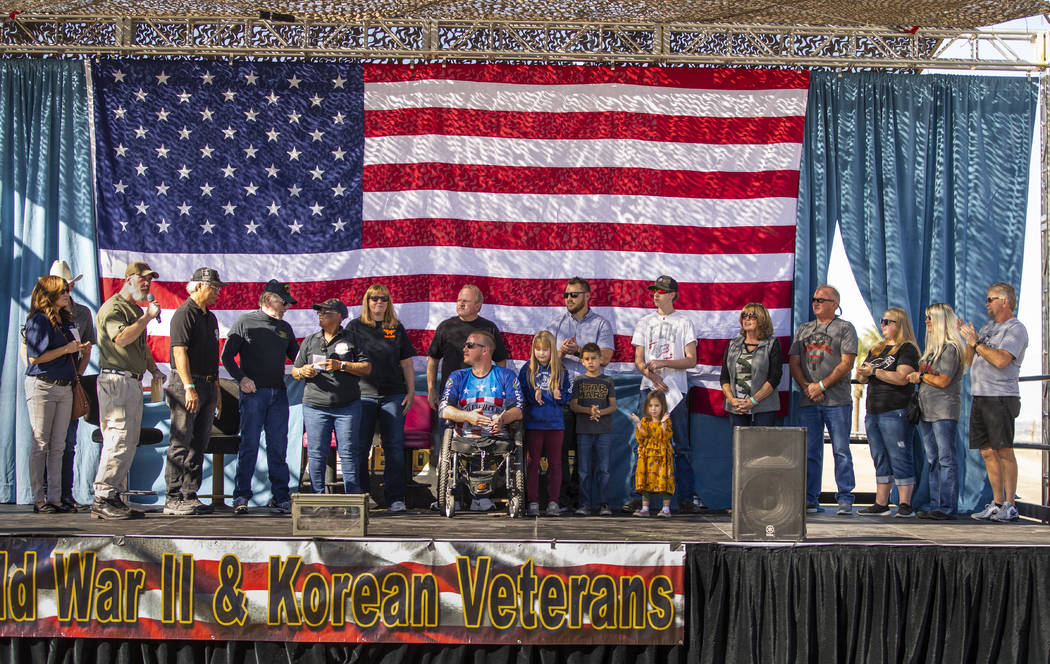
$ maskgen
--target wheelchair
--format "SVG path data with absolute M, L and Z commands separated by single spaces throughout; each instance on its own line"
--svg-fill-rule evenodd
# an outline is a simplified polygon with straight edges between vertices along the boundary
M 453 427 L 446 428 L 443 433 L 438 466 L 438 492 L 437 499 L 439 511 L 449 518 L 455 517 L 457 486 L 461 480 L 467 485 L 474 498 L 492 497 L 505 490 L 508 517 L 514 518 L 523 516 L 525 505 L 525 459 L 524 434 L 522 424 L 519 420 L 507 426 L 510 439 L 479 438 L 475 439 L 455 437 Z

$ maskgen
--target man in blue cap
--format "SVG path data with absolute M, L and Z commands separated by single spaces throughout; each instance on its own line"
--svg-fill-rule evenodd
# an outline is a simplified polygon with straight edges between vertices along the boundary
M 285 359 L 294 360 L 299 348 L 292 327 L 283 319 L 286 309 L 298 302 L 290 294 L 286 284 L 270 279 L 259 299 L 259 309 L 241 316 L 230 329 L 222 355 L 222 364 L 240 386 L 241 441 L 238 455 L 234 494 L 234 515 L 246 514 L 252 497 L 252 481 L 259 452 L 261 435 L 265 429 L 267 466 L 272 496 L 268 507 L 277 513 L 290 513 L 289 469 L 287 463 L 288 424 L 289 410 L 285 381 Z

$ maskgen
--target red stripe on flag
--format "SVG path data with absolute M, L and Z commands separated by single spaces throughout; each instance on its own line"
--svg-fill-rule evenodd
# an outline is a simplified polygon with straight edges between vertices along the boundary
M 765 254 L 790 252 L 794 250 L 795 228 L 791 226 L 694 227 L 590 222 L 577 224 L 488 221 L 424 218 L 364 222 L 364 248 L 377 248 L 423 246 L 465 246 L 509 250 L 571 251 L 580 250 L 611 251 L 636 251 L 678 254 Z
M 627 67 L 538 65 L 512 66 L 496 64 L 441 64 L 412 66 L 375 64 L 364 67 L 364 80 L 366 84 L 373 83 L 431 79 L 537 85 L 624 84 L 723 90 L 743 90 L 808 89 L 810 75 L 804 70 L 764 69 Z
M 369 192 L 432 190 L 525 194 L 574 195 L 592 194 L 726 199 L 744 199 L 774 197 L 795 198 L 798 193 L 798 170 L 775 170 L 752 172 L 706 172 L 615 167 L 574 168 L 518 167 L 470 164 L 412 163 L 408 164 L 373 164 L 364 166 L 363 191 Z
M 379 275 L 350 279 L 292 283 L 290 292 L 300 302 L 292 308 L 306 309 L 331 297 L 338 297 L 348 304 L 352 316 L 357 314 L 364 293 L 370 285 L 380 283 L 389 287 L 395 304 L 411 302 L 449 302 L 449 316 L 454 314 L 454 302 L 462 286 L 471 283 L 481 287 L 487 301 L 509 306 L 563 305 L 562 293 L 569 275 L 555 279 L 517 279 L 477 276 L 428 274 L 424 275 Z M 759 302 L 770 308 L 790 308 L 793 295 L 792 281 L 775 282 L 719 283 L 680 283 L 676 307 L 681 310 L 725 311 L 739 309 L 749 302 Z M 647 287 L 650 281 L 603 279 L 588 279 L 592 291 L 591 305 L 599 307 L 630 307 L 649 308 L 654 305 Z M 213 308 L 219 310 L 254 310 L 266 283 L 258 282 L 236 282 L 224 288 Z M 180 305 L 187 298 L 183 282 L 154 281 L 150 288 L 161 308 L 169 310 Z M 123 279 L 106 278 L 101 280 L 103 296 L 107 298 L 120 289 Z
M 479 136 L 524 139 L 574 139 L 578 140 L 611 139 L 663 142 L 718 144 L 748 144 L 801 143 L 803 136 L 804 116 L 764 117 L 707 117 L 656 115 L 621 112 L 589 112 L 573 113 L 515 112 L 452 108 L 415 108 L 390 110 L 372 110 L 365 113 L 364 129 L 366 137 L 421 135 Z

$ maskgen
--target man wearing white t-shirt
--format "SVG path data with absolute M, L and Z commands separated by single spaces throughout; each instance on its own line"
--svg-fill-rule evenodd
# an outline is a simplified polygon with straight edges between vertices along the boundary
M 672 443 L 675 453 L 675 493 L 681 513 L 691 513 L 704 506 L 695 495 L 690 443 L 687 370 L 696 366 L 696 334 L 691 319 L 675 311 L 674 303 L 678 296 L 678 284 L 671 276 L 661 275 L 649 288 L 657 311 L 643 317 L 637 325 L 632 340 L 635 350 L 635 365 L 642 375 L 640 404 L 644 404 L 646 395 L 654 389 L 664 392 L 671 418 Z M 632 440 L 632 461 L 627 483 L 627 494 L 634 500 L 637 496 L 634 487 L 634 469 L 637 457 L 637 443 Z

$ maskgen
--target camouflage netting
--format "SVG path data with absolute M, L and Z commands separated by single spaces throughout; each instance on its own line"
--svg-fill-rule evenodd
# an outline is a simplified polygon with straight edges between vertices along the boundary
M 818 0 L 783 0 L 776 2 L 729 0 L 588 0 L 580 2 L 562 2 L 539 0 L 358 0 L 346 3 L 323 0 L 208 1 L 204 0 L 14 0 L 5 5 L 5 12 L 18 11 L 30 14 L 196 17 L 258 17 L 260 11 L 288 13 L 300 20 L 342 20 L 357 21 L 377 19 L 484 20 L 529 21 L 637 22 L 671 24 L 692 24 L 697 23 L 790 25 L 887 26 L 967 29 L 995 24 L 1009 19 L 1032 16 L 1050 11 L 1050 0 Z

